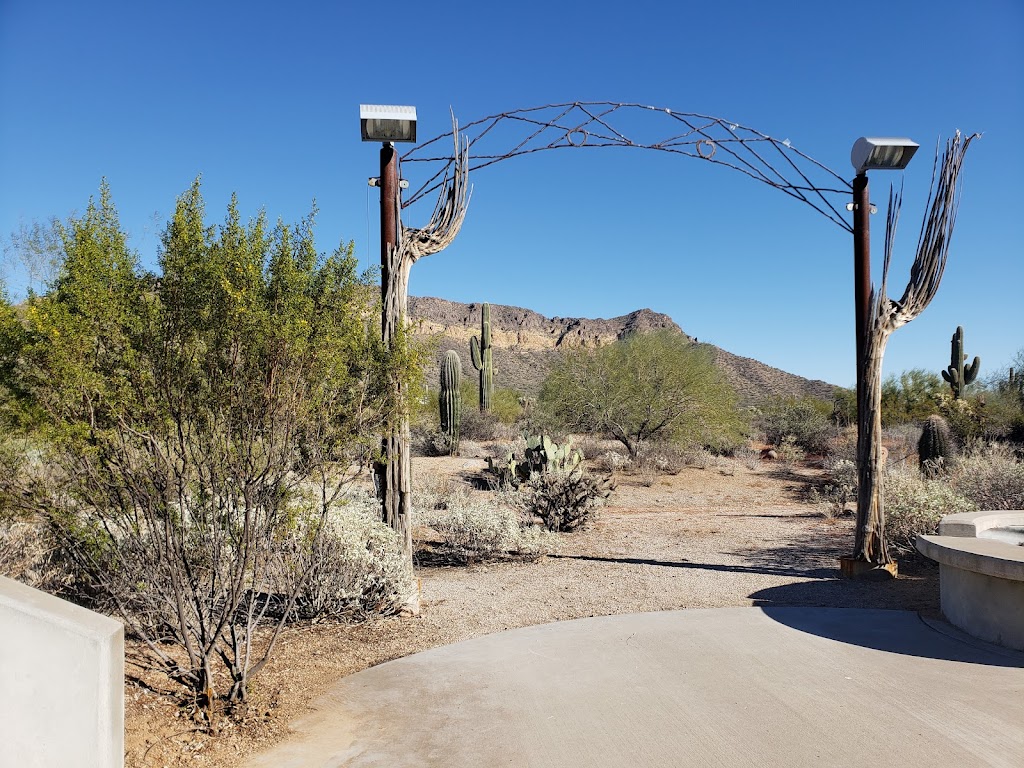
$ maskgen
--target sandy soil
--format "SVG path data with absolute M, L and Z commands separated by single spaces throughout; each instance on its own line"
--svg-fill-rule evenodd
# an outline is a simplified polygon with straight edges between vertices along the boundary
M 288 725 L 339 678 L 365 668 L 429 648 L 511 628 L 582 617 L 697 607 L 780 605 L 891 608 L 938 614 L 938 568 L 904 558 L 899 580 L 873 583 L 843 581 L 838 578 L 838 557 L 853 548 L 853 521 L 848 516 L 828 521 L 801 499 L 804 487 L 821 476 L 820 470 L 765 464 L 752 468 L 733 460 L 718 465 L 659 477 L 648 487 L 636 476 L 624 476 L 596 523 L 586 531 L 564 535 L 559 552 L 535 562 L 505 562 L 459 567 L 420 567 L 422 611 L 418 617 L 380 619 L 356 626 L 295 627 L 287 630 L 272 661 L 253 684 L 251 710 L 242 722 L 223 721 L 218 737 L 197 732 L 175 700 L 164 693 L 173 689 L 155 677 L 126 687 L 126 766 L 236 766 L 250 754 L 266 749 L 287 734 Z M 415 459 L 416 476 L 451 476 L 456 483 L 482 463 L 474 459 Z

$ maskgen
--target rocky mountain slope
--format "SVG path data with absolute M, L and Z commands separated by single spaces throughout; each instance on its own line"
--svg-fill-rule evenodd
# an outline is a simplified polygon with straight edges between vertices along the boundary
M 580 347 L 593 347 L 624 338 L 632 333 L 668 329 L 682 334 L 695 343 L 668 315 L 642 309 L 613 319 L 548 318 L 529 309 L 492 304 L 490 312 L 496 387 L 508 387 L 530 395 L 537 393 L 549 369 L 565 350 Z M 480 334 L 481 305 L 459 303 L 436 298 L 409 297 L 409 309 L 416 335 L 436 338 L 439 345 L 438 358 L 449 349 L 455 349 L 462 359 L 464 375 L 474 374 L 469 355 L 470 337 Z M 828 399 L 836 387 L 823 381 L 805 379 L 751 359 L 738 356 L 708 344 L 716 360 L 745 403 L 754 403 L 771 396 L 808 395 Z M 428 381 L 433 382 L 437 376 L 436 366 L 428 372 Z

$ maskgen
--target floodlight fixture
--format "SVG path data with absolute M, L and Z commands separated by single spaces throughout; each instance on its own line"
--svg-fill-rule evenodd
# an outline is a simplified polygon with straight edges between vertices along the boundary
M 907 138 L 897 137 L 861 137 L 854 144 L 851 153 L 851 162 L 858 175 L 862 174 L 869 170 L 883 169 L 894 170 L 901 170 L 906 167 L 919 147 L 917 143 Z
M 377 105 L 360 105 L 360 114 L 362 141 L 399 142 L 416 142 L 416 107 L 412 106 Z

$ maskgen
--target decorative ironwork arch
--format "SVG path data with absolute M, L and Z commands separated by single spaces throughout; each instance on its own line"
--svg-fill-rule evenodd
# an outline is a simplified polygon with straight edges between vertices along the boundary
M 840 211 L 851 198 L 852 186 L 842 176 L 792 146 L 788 139 L 778 140 L 756 130 L 722 118 L 632 103 L 596 102 L 569 102 L 510 111 L 478 119 L 460 128 L 458 133 L 467 141 L 470 158 L 468 170 L 475 171 L 510 158 L 548 150 L 617 147 L 649 149 L 692 158 L 728 167 L 805 203 L 849 233 L 853 230 Z M 450 131 L 414 147 L 401 158 L 402 162 L 424 163 L 437 169 L 401 206 L 406 208 L 441 187 L 456 165 L 456 156 L 435 153 L 454 134 Z M 625 125 L 635 113 L 652 113 L 668 126 L 663 137 L 643 136 L 636 127 Z M 496 146 L 498 138 L 507 136 L 509 129 L 525 128 L 525 135 L 513 132 L 511 148 Z M 627 132 L 631 127 L 633 139 Z

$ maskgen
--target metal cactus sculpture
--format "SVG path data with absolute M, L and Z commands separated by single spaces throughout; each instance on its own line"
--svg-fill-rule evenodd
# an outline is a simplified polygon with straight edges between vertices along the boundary
M 961 399 L 966 386 L 976 380 L 980 367 L 980 359 L 977 355 L 971 364 L 963 365 L 967 357 L 963 350 L 963 328 L 958 326 L 951 340 L 951 365 L 941 372 L 944 380 L 950 384 L 954 399 Z
M 439 402 L 441 431 L 447 435 L 449 452 L 453 456 L 457 455 L 459 443 L 459 429 L 461 418 L 461 396 L 460 392 L 461 376 L 461 361 L 457 353 L 451 349 L 444 356 L 440 371 L 440 389 Z
M 475 336 L 471 338 L 470 348 L 473 365 L 480 372 L 480 412 L 490 412 L 493 389 L 493 375 L 490 318 L 490 307 L 489 303 L 483 303 L 481 310 L 481 334 L 479 339 Z

